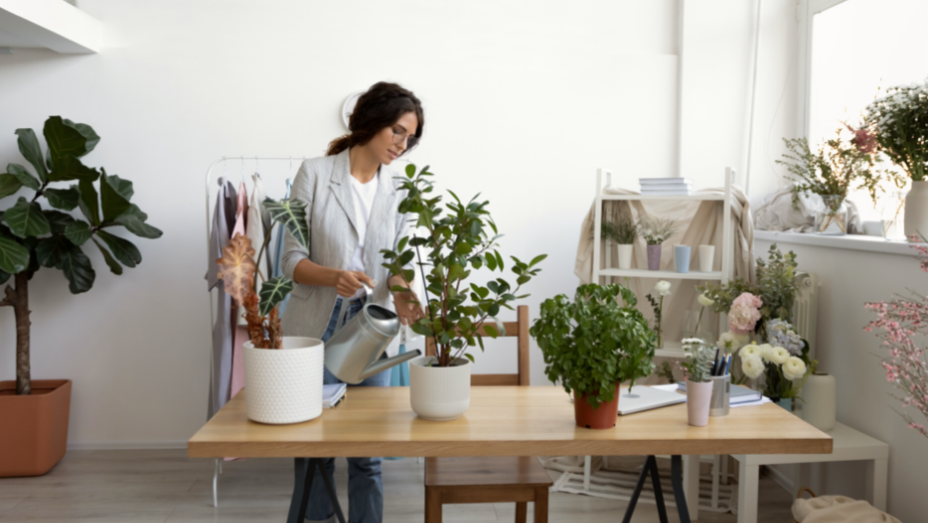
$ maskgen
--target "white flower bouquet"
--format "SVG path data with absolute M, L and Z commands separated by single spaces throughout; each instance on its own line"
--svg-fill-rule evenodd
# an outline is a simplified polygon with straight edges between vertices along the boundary
M 808 350 L 803 351 L 802 357 L 794 355 L 784 347 L 767 344 L 759 345 L 754 343 L 742 347 L 738 354 L 741 360 L 741 367 L 743 375 L 748 378 L 755 380 L 765 375 L 763 394 L 775 400 L 798 398 L 798 393 L 808 377 L 813 372 L 817 362 L 813 360 L 807 365 Z

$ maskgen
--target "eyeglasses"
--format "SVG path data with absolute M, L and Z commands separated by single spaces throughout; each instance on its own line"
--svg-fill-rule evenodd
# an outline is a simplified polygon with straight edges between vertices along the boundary
M 392 128 L 393 136 L 393 143 L 396 145 L 401 145 L 405 140 L 406 144 L 405 149 L 409 150 L 413 149 L 418 144 L 419 138 L 413 134 L 409 134 L 405 132 L 397 130 L 396 128 Z

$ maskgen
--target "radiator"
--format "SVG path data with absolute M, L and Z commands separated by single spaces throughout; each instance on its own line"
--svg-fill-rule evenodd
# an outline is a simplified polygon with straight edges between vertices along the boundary
M 817 321 L 818 287 L 819 285 L 817 275 L 813 273 L 798 272 L 794 280 L 798 287 L 792 312 L 793 324 L 796 331 L 803 339 L 807 340 L 810 346 L 810 358 L 814 359 Z

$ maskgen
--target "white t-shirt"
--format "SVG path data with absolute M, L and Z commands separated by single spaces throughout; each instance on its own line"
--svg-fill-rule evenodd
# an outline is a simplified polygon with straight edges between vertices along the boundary
M 365 272 L 363 262 L 364 246 L 368 224 L 374 200 L 378 190 L 380 174 L 379 169 L 373 180 L 363 184 L 354 177 L 350 175 L 350 182 L 352 189 L 355 217 L 359 241 L 353 257 L 347 270 Z M 352 297 L 356 298 L 364 295 L 363 287 Z

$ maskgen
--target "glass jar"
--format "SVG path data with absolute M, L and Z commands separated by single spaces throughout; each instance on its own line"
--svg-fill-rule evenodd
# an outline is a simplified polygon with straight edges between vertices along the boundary
M 844 195 L 823 195 L 822 198 L 824 204 L 824 208 L 816 213 L 815 220 L 815 228 L 817 233 L 823 235 L 847 235 L 848 210 Z

